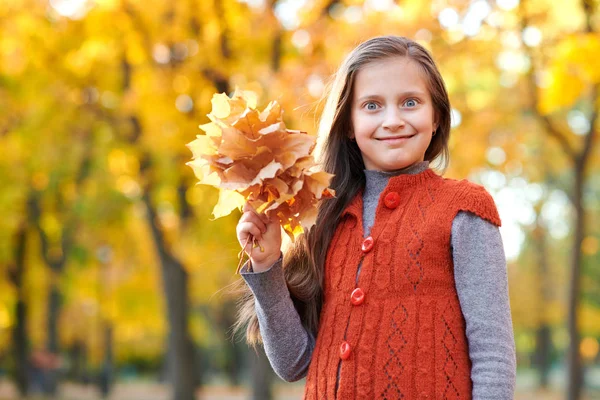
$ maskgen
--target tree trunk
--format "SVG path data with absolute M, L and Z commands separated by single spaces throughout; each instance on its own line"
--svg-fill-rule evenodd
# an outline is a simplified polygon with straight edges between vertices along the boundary
M 59 353 L 58 320 L 62 303 L 61 295 L 58 285 L 58 281 L 66 263 L 66 255 L 71 247 L 74 222 L 65 223 L 63 236 L 60 244 L 61 255 L 57 257 L 51 254 L 51 243 L 46 233 L 43 229 L 41 225 L 42 214 L 40 193 L 32 190 L 28 202 L 29 219 L 39 234 L 41 245 L 41 254 L 46 264 L 49 268 L 50 278 L 50 285 L 47 303 L 47 315 L 46 328 L 47 332 L 46 345 L 46 350 L 51 358 L 43 369 L 44 379 L 44 394 L 53 395 L 57 392 L 58 381 Z M 77 179 L 82 179 L 86 175 L 82 175 Z M 83 166 L 82 171 L 88 171 Z
M 61 295 L 55 279 L 56 275 L 53 270 L 51 272 L 54 276 L 52 280 L 48 297 L 47 335 L 47 343 L 46 348 L 49 354 L 50 354 L 57 358 L 59 357 L 58 319 L 60 314 L 60 309 L 62 305 Z M 48 368 L 44 371 L 46 384 L 44 392 L 50 395 L 55 395 L 58 387 L 58 378 L 59 372 L 58 368 Z
M 228 378 L 228 380 L 231 386 L 239 386 L 241 383 L 242 366 L 244 365 L 244 356 L 246 352 L 247 346 L 231 338 L 231 340 L 227 340 L 224 345 L 225 359 L 224 369 Z M 225 301 L 222 305 L 215 319 L 217 325 L 222 332 L 228 332 L 235 323 L 236 313 L 236 309 L 235 302 L 231 301 Z
M 274 374 L 262 346 L 258 346 L 255 352 L 252 352 L 251 364 L 252 378 L 252 396 L 253 400 L 269 400 L 273 399 L 272 387 L 274 378 Z
M 188 275 L 176 261 L 162 264 L 162 272 L 164 289 L 166 293 L 169 324 L 169 349 L 172 358 L 168 364 L 171 369 L 168 374 L 174 389 L 173 400 L 194 400 L 194 348 L 188 333 L 187 321 L 189 312 L 187 283 Z
M 57 354 L 59 350 L 57 323 L 61 305 L 61 297 L 56 283 L 52 283 L 50 289 L 48 300 L 47 332 L 47 350 L 52 353 Z
M 110 393 L 112 386 L 114 375 L 113 348 L 113 328 L 111 324 L 107 322 L 104 328 L 104 357 L 100 379 L 100 391 L 103 398 L 107 398 Z
M 538 328 L 536 334 L 536 339 L 535 362 L 536 365 L 540 374 L 539 381 L 539 387 L 547 390 L 549 383 L 550 357 L 550 352 L 552 348 L 551 335 L 551 331 L 549 326 L 546 322 L 542 322 Z
M 15 369 L 14 374 L 14 380 L 21 395 L 26 396 L 29 390 L 29 383 L 27 374 L 28 366 L 28 347 L 27 318 L 27 308 L 23 286 L 23 276 L 25 268 L 25 259 L 27 232 L 26 228 L 27 224 L 23 224 L 16 235 L 15 252 L 15 262 L 14 267 L 10 272 L 11 279 L 16 289 L 17 300 L 15 308 L 15 324 L 12 331 L 13 341 L 13 353 Z
M 242 367 L 244 364 L 244 357 L 245 345 L 243 346 L 239 343 L 234 340 L 226 344 L 225 350 L 226 354 L 225 369 L 230 385 L 235 387 L 241 385 L 241 379 Z M 225 329 L 230 329 L 232 325 L 230 325 Z
M 575 210 L 575 223 L 573 234 L 572 260 L 569 293 L 568 314 L 568 330 L 570 338 L 567 361 L 569 382 L 568 380 L 567 400 L 579 400 L 583 383 L 583 373 L 579 349 L 580 345 L 580 336 L 578 328 L 578 310 L 580 287 L 581 253 L 581 247 L 585 230 L 585 215 L 582 201 L 584 177 L 584 166 L 583 162 L 576 162 L 575 169 L 575 179 L 573 191 L 573 203 Z
M 31 191 L 26 204 L 26 215 L 14 236 L 14 264 L 8 270 L 9 278 L 16 290 L 15 318 L 15 324 L 12 330 L 12 340 L 13 346 L 12 350 L 14 362 L 14 379 L 19 393 L 23 396 L 28 395 L 30 384 L 28 373 L 29 365 L 29 341 L 27 325 L 27 314 L 28 310 L 24 291 L 23 278 L 25 271 L 27 244 L 27 232 L 30 225 L 32 208 L 33 195 Z
M 29 383 L 27 375 L 28 360 L 27 359 L 28 350 L 27 329 L 26 322 L 27 308 L 25 303 L 20 297 L 17 301 L 15 313 L 16 323 L 13 329 L 13 350 L 15 365 L 14 379 L 19 392 L 23 396 L 27 396 L 29 389 Z
M 549 383 L 550 357 L 550 353 L 552 349 L 551 330 L 548 321 L 546 308 L 551 300 L 552 295 L 548 258 L 547 231 L 541 219 L 541 204 L 537 211 L 538 216 L 533 234 L 533 241 L 537 255 L 538 271 L 538 279 L 541 283 L 539 297 L 540 295 L 540 304 L 538 313 L 541 317 L 539 326 L 536 333 L 536 347 L 534 355 L 534 363 L 538 370 L 540 375 L 539 384 L 540 388 L 547 389 Z
M 86 346 L 84 342 L 80 340 L 76 340 L 70 348 L 69 351 L 70 369 L 69 367 L 68 379 L 69 379 L 82 384 L 86 384 L 89 383 L 87 367 L 87 351 Z
M 188 276 L 182 264 L 169 252 L 159 224 L 158 217 L 149 197 L 150 188 L 146 188 L 143 197 L 148 212 L 147 216 L 151 229 L 154 241 L 160 259 L 164 290 L 166 294 L 169 329 L 168 351 L 171 357 L 168 361 L 168 365 L 171 369 L 167 375 L 171 380 L 173 387 L 173 400 L 193 400 L 195 385 L 194 372 L 195 356 L 194 347 L 188 332 L 188 316 L 189 312 L 188 293 Z
M 169 334 L 165 339 L 164 348 L 166 349 L 161 368 L 159 375 L 159 379 L 161 383 L 165 383 L 165 384 L 169 383 L 173 381 L 172 373 L 173 369 L 173 365 L 175 361 L 174 358 L 174 351 L 170 348 L 170 344 L 171 340 Z

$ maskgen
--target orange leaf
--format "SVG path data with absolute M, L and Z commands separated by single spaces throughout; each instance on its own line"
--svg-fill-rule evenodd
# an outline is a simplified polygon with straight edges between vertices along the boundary
M 333 175 L 325 172 L 312 170 L 317 165 L 311 153 L 315 146 L 315 139 L 304 132 L 286 129 L 283 119 L 283 111 L 277 101 L 272 101 L 262 112 L 256 109 L 256 96 L 253 92 L 236 90 L 232 98 L 222 94 L 215 94 L 212 99 L 212 111 L 208 116 L 211 122 L 199 126 L 207 135 L 200 135 L 188 145 L 193 154 L 193 161 L 186 163 L 192 168 L 202 184 L 208 184 L 221 189 L 218 203 L 213 212 L 215 219 L 228 214 L 248 201 L 258 211 L 277 218 L 285 231 L 292 240 L 315 223 L 317 212 L 317 204 L 320 199 L 333 197 L 335 192 L 328 187 Z

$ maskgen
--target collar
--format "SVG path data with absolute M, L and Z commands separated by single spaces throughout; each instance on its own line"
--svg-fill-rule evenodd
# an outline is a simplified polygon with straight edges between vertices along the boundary
M 385 196 L 387 193 L 395 191 L 402 195 L 404 193 L 412 191 L 413 188 L 431 180 L 440 177 L 432 169 L 428 168 L 423 171 L 416 174 L 403 174 L 391 176 L 386 187 L 383 191 L 380 196 Z M 344 217 L 347 213 L 353 215 L 358 219 L 362 219 L 363 205 L 363 195 L 364 189 L 361 189 L 351 201 L 349 205 L 345 208 L 340 217 Z
M 382 177 L 387 178 L 398 175 L 405 174 L 417 174 L 426 170 L 429 166 L 430 162 L 425 160 L 416 163 L 405 168 L 392 171 L 364 170 L 365 177 L 368 179 L 373 177 L 374 178 Z

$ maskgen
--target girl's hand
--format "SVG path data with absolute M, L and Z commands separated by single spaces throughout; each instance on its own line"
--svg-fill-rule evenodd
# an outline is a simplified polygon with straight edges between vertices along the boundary
M 237 237 L 241 247 L 247 244 L 244 250 L 250 258 L 254 272 L 261 272 L 266 270 L 278 260 L 280 256 L 282 240 L 280 224 L 277 220 L 272 221 L 268 219 L 266 215 L 257 213 L 247 202 L 242 210 L 244 211 L 236 227 Z M 254 248 L 252 236 L 260 245 Z

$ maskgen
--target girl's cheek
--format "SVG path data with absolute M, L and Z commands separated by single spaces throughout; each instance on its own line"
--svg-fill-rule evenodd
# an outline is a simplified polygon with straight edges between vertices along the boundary
M 406 122 L 414 126 L 419 127 L 423 129 L 427 129 L 432 128 L 431 130 L 433 131 L 433 127 L 434 123 L 433 119 L 429 117 L 430 116 L 425 113 L 424 113 L 420 115 L 419 116 L 415 115 L 405 119 Z
M 366 123 L 370 124 L 377 123 L 384 118 L 382 118 L 382 113 L 371 113 L 373 114 L 364 115 L 363 120 Z

